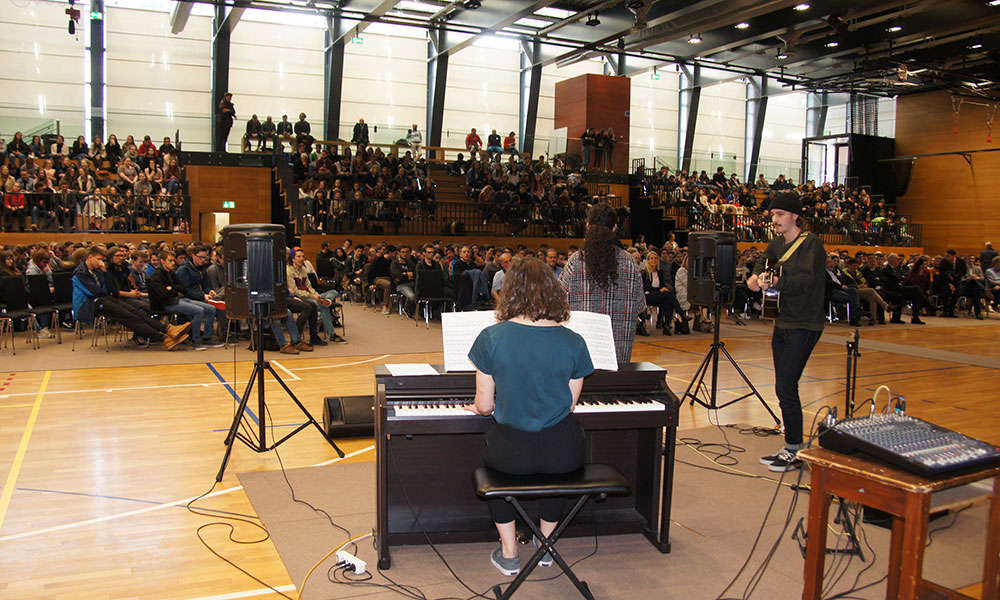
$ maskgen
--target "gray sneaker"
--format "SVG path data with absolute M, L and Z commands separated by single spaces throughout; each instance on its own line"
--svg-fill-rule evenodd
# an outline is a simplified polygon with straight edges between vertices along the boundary
M 796 453 L 784 448 L 777 453 L 767 469 L 774 472 L 785 472 L 801 468 L 803 462 L 798 459 Z
M 552 557 L 550 553 L 545 552 L 538 563 L 539 566 L 546 567 L 551 566 L 554 562 Z M 536 550 L 540 547 L 540 543 L 536 536 L 533 535 L 532 540 L 533 545 Z
M 513 576 L 518 574 L 520 569 L 520 564 L 519 557 L 509 559 L 502 556 L 502 546 L 500 546 L 491 553 L 491 562 L 504 576 Z

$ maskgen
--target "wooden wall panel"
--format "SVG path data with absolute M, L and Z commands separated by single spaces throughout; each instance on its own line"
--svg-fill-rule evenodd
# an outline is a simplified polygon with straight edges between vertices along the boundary
M 971 165 L 960 155 L 918 158 L 913 170 L 908 191 L 898 201 L 901 213 L 912 213 L 914 222 L 923 225 L 923 245 L 930 254 L 939 254 L 952 247 L 961 253 L 980 252 L 985 241 L 999 242 L 997 234 L 1000 222 L 1000 152 L 970 154 Z M 979 100 L 966 100 L 959 111 L 958 134 L 955 133 L 951 95 L 944 91 L 898 97 L 896 109 L 896 151 L 898 156 L 1000 148 L 1000 134 L 995 143 L 987 143 L 986 108 Z
M 201 214 L 210 212 L 229 213 L 230 224 L 251 223 L 269 223 L 271 212 L 271 169 L 261 167 L 208 166 L 190 166 L 186 168 L 191 198 L 191 218 L 193 238 L 208 241 L 214 232 L 200 231 Z M 231 209 L 223 208 L 223 202 L 235 202 L 235 208 Z
M 599 130 L 612 126 L 618 139 L 614 157 L 614 172 L 625 172 L 629 171 L 628 158 L 628 151 L 630 119 L 627 115 L 630 108 L 630 94 L 631 86 L 629 78 L 587 74 L 555 83 L 555 97 L 554 128 L 567 127 L 570 140 L 568 146 L 568 152 L 580 152 L 579 137 L 588 126 Z

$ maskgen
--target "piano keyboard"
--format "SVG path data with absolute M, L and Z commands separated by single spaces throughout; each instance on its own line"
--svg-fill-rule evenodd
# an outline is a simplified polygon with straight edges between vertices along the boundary
M 478 416 L 465 408 L 474 404 L 471 398 L 454 398 L 433 401 L 395 401 L 390 404 L 388 418 L 393 419 L 416 418 L 432 418 Z M 653 399 L 637 399 L 633 396 L 627 397 L 606 396 L 588 398 L 579 401 L 574 412 L 578 414 L 644 412 L 665 411 L 667 404 Z

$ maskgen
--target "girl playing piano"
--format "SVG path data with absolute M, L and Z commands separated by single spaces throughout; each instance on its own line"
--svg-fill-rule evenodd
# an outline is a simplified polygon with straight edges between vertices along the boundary
M 567 295 L 550 268 L 536 258 L 528 257 L 515 261 L 506 274 L 496 313 L 498 323 L 483 330 L 469 351 L 469 358 L 476 367 L 476 396 L 473 410 L 483 415 L 492 415 L 497 423 L 486 435 L 485 464 L 492 469 L 517 475 L 567 473 L 581 468 L 584 463 L 584 433 L 573 413 L 583 385 L 583 378 L 595 370 L 583 337 L 559 324 L 570 318 Z M 515 509 L 504 500 L 489 500 L 489 509 L 500 536 L 501 546 L 491 553 L 491 562 L 505 576 L 517 575 L 520 567 L 516 537 Z M 539 504 L 540 529 L 547 536 L 553 532 L 562 516 L 564 500 L 558 497 L 540 499 Z M 539 565 L 548 566 L 552 563 L 551 555 L 545 555 Z

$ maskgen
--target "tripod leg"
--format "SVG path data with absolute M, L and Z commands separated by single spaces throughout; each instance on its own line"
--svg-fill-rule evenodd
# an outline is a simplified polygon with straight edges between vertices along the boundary
M 744 381 L 751 389 L 751 393 L 722 406 L 726 406 L 751 395 L 755 395 L 762 405 L 774 420 L 777 426 L 780 426 L 781 422 L 771 408 L 764 400 L 762 396 L 753 384 L 726 349 L 723 345 L 721 349 L 725 356 L 739 374 Z
M 714 345 L 706 355 L 684 393 L 681 400 L 682 403 L 690 398 L 690 402 L 693 406 L 694 402 L 707 406 L 702 400 L 697 397 L 697 392 L 703 385 L 704 378 L 708 372 L 708 367 L 715 351 Z
M 249 379 L 247 387 L 244 392 L 229 431 L 225 439 L 226 448 L 219 471 L 217 474 L 216 481 L 221 483 L 235 441 L 239 425 L 242 420 L 253 387 L 254 377 L 260 365 L 255 364 L 254 371 Z
M 265 366 L 275 380 L 276 380 L 286 393 L 295 403 L 301 411 L 308 419 L 307 425 L 312 424 L 328 442 L 341 459 L 345 456 L 344 452 L 338 447 L 334 441 L 312 416 L 303 404 L 299 400 L 278 375 L 270 365 L 266 362 Z M 302 428 L 299 428 L 292 433 L 273 444 L 270 448 L 273 448 L 293 435 Z M 264 419 L 262 414 L 261 419 Z

